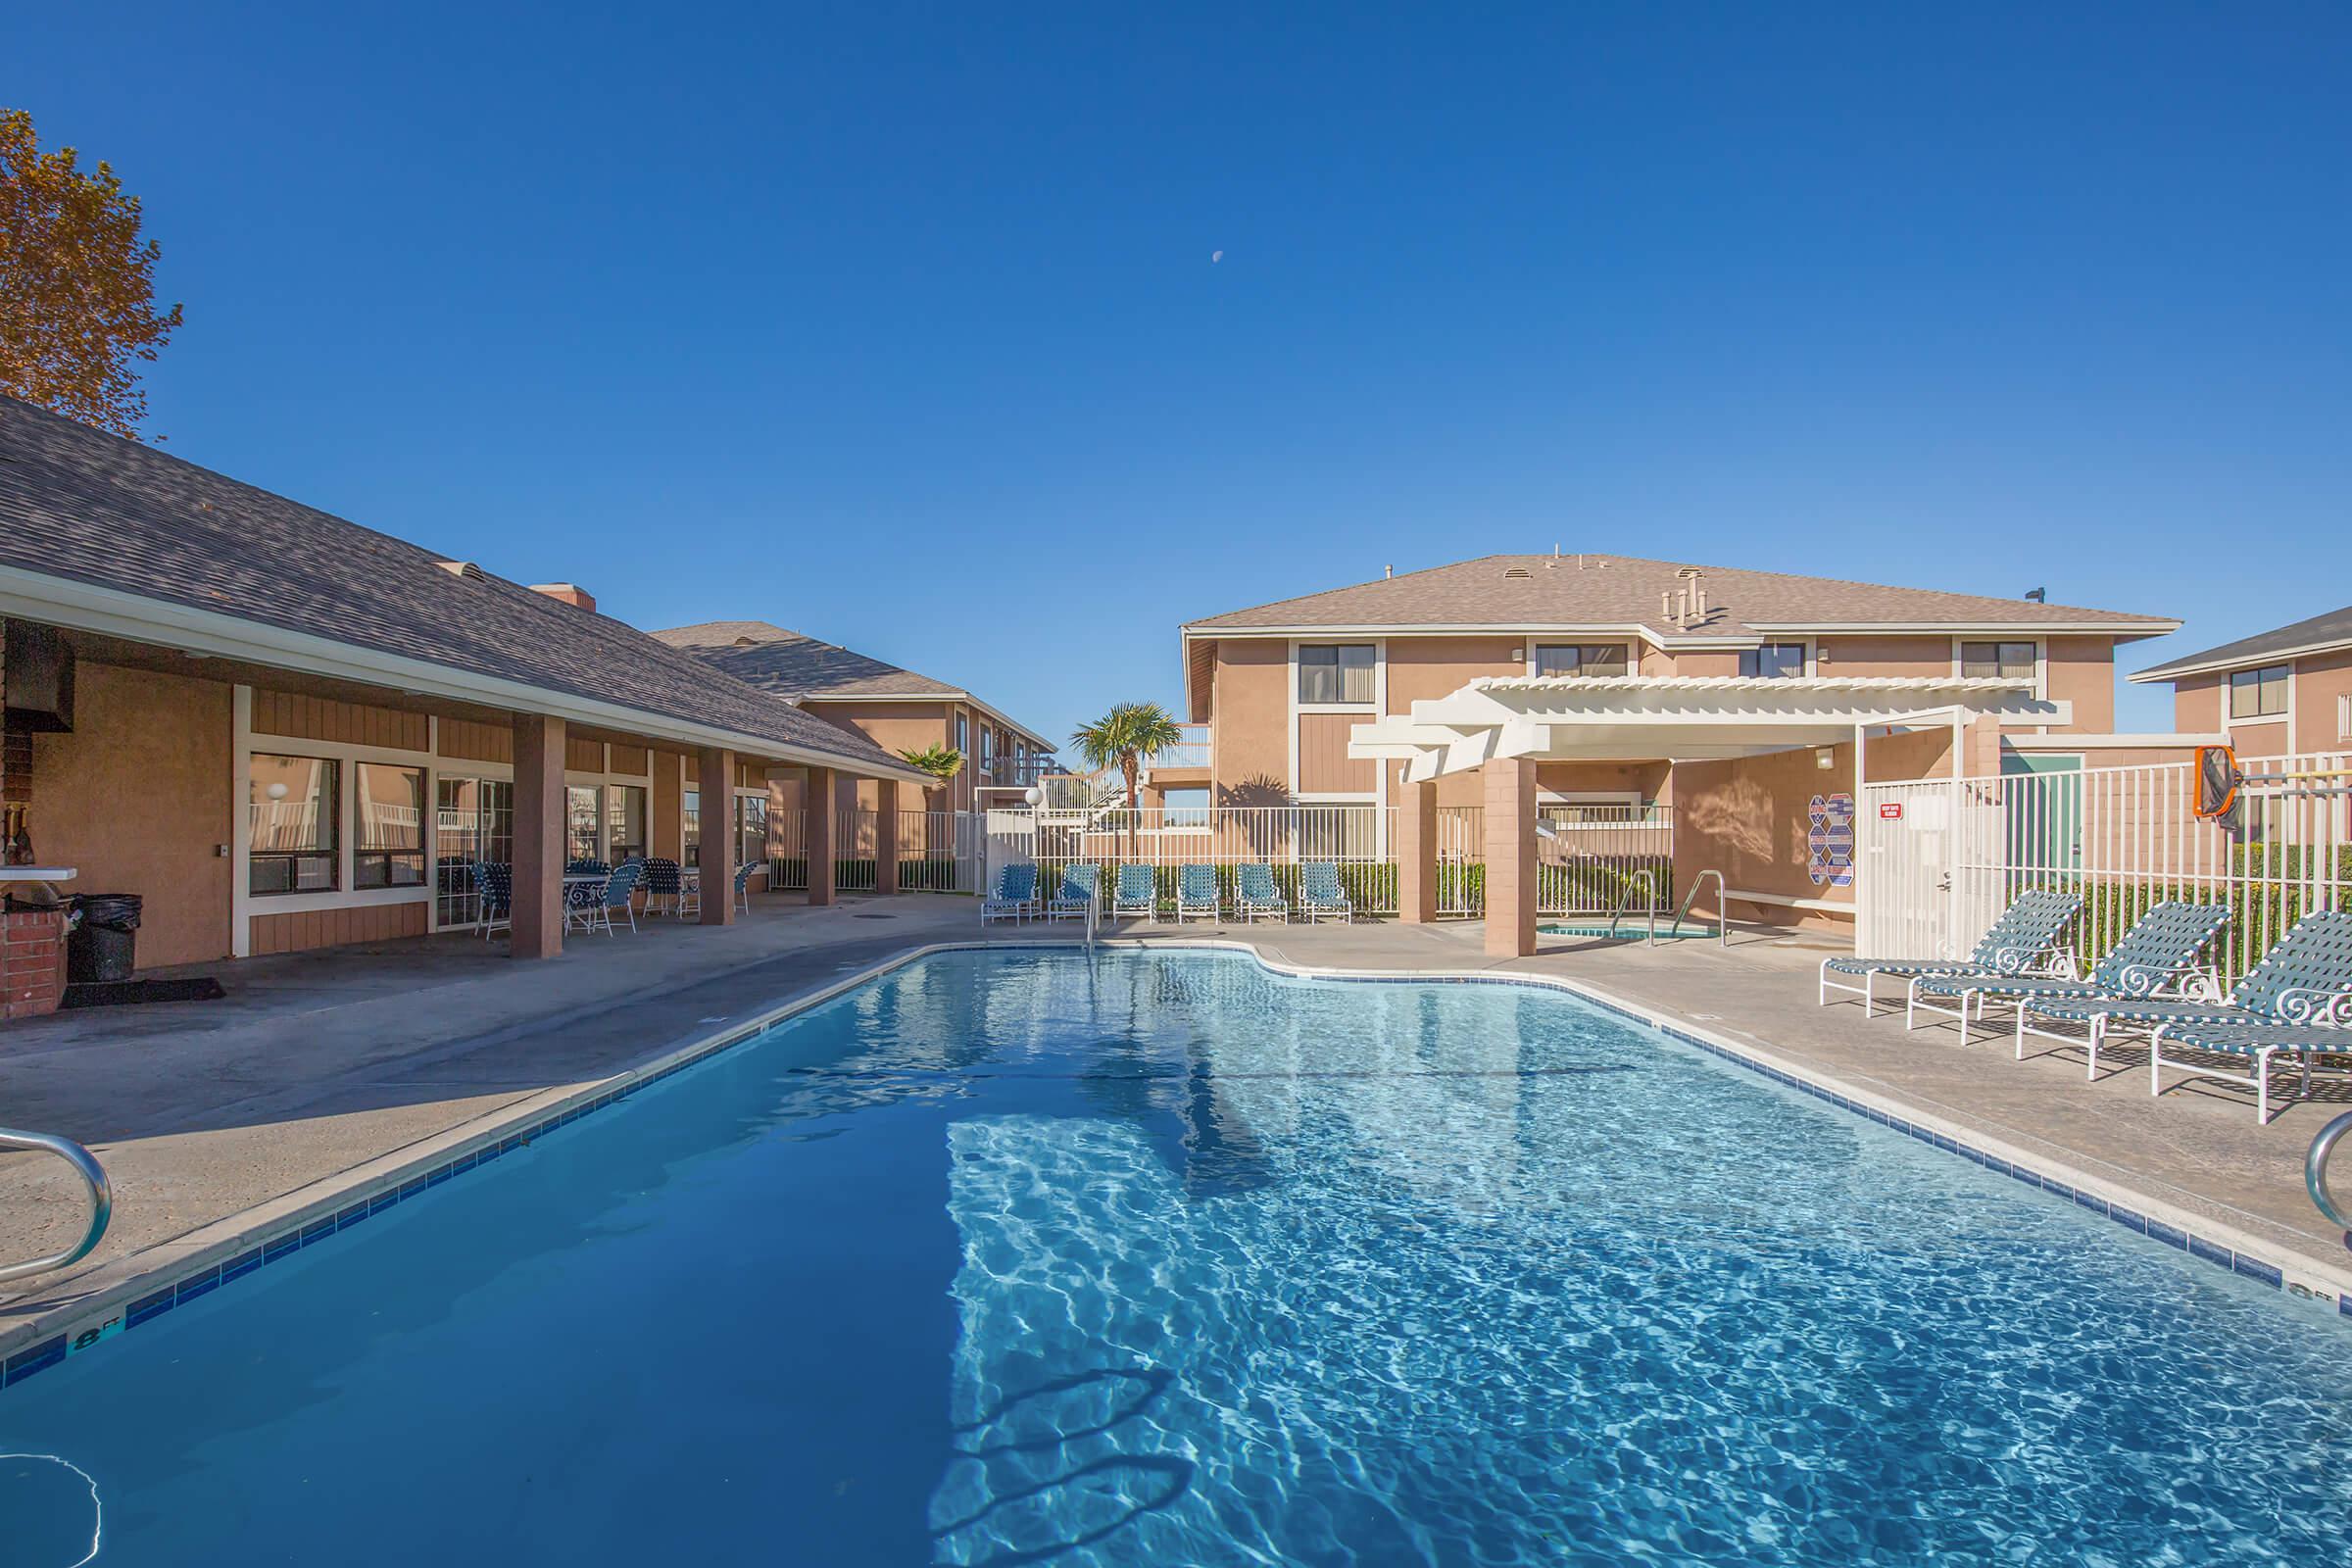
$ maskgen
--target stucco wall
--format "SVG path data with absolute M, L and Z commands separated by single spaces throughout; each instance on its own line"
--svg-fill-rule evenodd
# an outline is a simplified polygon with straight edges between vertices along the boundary
M 1280 805 L 1289 795 L 1289 749 L 1286 726 L 1289 713 L 1287 643 L 1281 638 L 1219 641 L 1213 672 L 1215 801 L 1223 806 Z
M 230 762 L 233 717 L 229 684 L 84 662 L 77 667 L 74 732 L 33 736 L 34 844 L 43 862 L 76 866 L 75 892 L 136 892 L 146 899 L 136 954 L 140 968 L 222 958 L 231 951 L 230 911 L 232 860 L 215 851 L 232 840 Z
M 2115 723 L 2115 678 L 2112 641 L 2106 638 L 2053 637 L 2047 640 L 2045 658 L 2046 695 L 2052 700 L 2073 703 L 2072 723 L 2053 727 L 2054 732 L 2111 733 Z

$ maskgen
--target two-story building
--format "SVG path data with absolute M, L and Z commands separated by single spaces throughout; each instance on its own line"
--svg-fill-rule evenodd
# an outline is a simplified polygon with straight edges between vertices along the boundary
M 894 755 L 944 748 L 958 752 L 965 763 L 946 787 L 923 792 L 925 809 L 961 811 L 1012 805 L 1054 765 L 1054 745 L 1040 733 L 1011 719 L 964 688 L 763 620 L 726 620 L 657 630 L 650 635 L 741 682 L 770 693 L 804 712 L 862 736 Z M 874 808 L 874 786 L 843 775 L 837 808 Z
M 2222 733 L 2239 753 L 2255 757 L 2335 751 L 2352 745 L 2352 607 L 2346 607 L 2155 665 L 2128 677 L 2135 683 L 2168 683 L 2174 686 L 2176 724 L 2181 732 Z
M 1389 804 L 1391 782 L 1373 760 L 1349 757 L 1349 735 L 1358 725 L 1453 693 L 1480 677 L 2004 677 L 2027 683 L 2064 721 L 2021 723 L 2002 732 L 2002 766 L 2023 771 L 2142 760 L 2155 738 L 2114 732 L 2115 648 L 2178 629 L 2171 617 L 1594 553 L 1486 557 L 1201 618 L 1181 628 L 1188 716 L 1208 731 L 1206 781 L 1213 804 L 1235 806 L 1323 802 Z M 1675 756 L 1664 749 L 1616 760 L 1544 763 L 1537 780 L 1544 804 L 1615 809 L 1672 803 Z M 1478 779 L 1467 773 L 1441 780 L 1441 805 L 1475 805 Z

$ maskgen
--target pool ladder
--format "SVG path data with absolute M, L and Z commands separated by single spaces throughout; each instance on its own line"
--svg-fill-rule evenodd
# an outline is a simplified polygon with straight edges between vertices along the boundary
M 1619 924 L 1627 912 L 1637 890 L 1645 894 L 1647 936 L 1647 945 L 1654 947 L 1656 940 L 1655 916 L 1656 912 L 1655 887 L 1648 870 L 1637 870 L 1631 874 L 1607 928 L 1607 936 L 1614 939 Z M 1728 890 L 1722 871 L 1707 867 L 1697 873 L 1677 911 L 1670 930 L 1678 932 L 1702 883 L 1712 877 L 1717 888 L 1719 905 L 1718 933 L 1719 945 L 1728 948 Z
M 86 1148 L 70 1140 L 50 1135 L 0 1128 L 0 1150 L 18 1150 L 51 1153 L 66 1161 L 83 1181 L 91 1212 L 83 1235 L 77 1244 L 65 1251 L 11 1265 L 0 1266 L 0 1283 L 66 1266 L 88 1254 L 100 1242 L 110 1222 L 112 1205 L 111 1185 L 102 1166 Z
M 2347 1216 L 2331 1198 L 2328 1185 L 2328 1166 L 2337 1145 L 2352 1129 L 2352 1112 L 2346 1112 L 2335 1117 L 2319 1132 L 2309 1150 L 2306 1161 L 2306 1185 L 2311 1199 L 2326 1218 L 2343 1231 L 2346 1247 L 2352 1250 L 2352 1216 Z

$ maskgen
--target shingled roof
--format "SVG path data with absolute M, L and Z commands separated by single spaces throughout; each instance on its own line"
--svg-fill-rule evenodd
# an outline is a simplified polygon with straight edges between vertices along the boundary
M 930 697 L 984 706 L 968 690 L 808 635 L 760 620 L 722 620 L 653 631 L 650 635 L 673 647 L 685 650 L 734 678 L 790 701 Z M 1047 746 L 1046 738 L 1005 718 L 1004 723 Z
M 1186 624 L 1188 634 L 1281 628 L 1379 628 L 1623 629 L 1641 626 L 1671 642 L 1754 641 L 1767 632 L 1821 626 L 2082 628 L 2114 631 L 2120 640 L 2158 635 L 2178 627 L 2171 618 L 1998 598 L 1602 554 L 1490 556 L 1211 616 Z M 1683 572 L 1701 571 L 1710 612 L 1702 621 L 1678 627 L 1661 619 L 1660 597 L 1684 586 Z
M 653 730 L 760 740 L 896 777 L 913 777 L 904 762 L 858 735 L 803 713 L 612 617 L 566 605 L 463 563 L 12 399 L 0 397 L 0 590 L 37 610 L 55 599 L 56 612 L 38 617 L 98 630 L 96 609 L 68 613 L 63 584 L 78 584 L 339 645 L 670 721 Z M 273 661 L 290 669 L 314 666 L 292 657 Z
M 2312 654 L 2352 648 L 2352 605 L 2159 664 L 2129 676 L 2134 682 L 2166 681 L 2193 673 L 2240 667 L 2301 654 Z

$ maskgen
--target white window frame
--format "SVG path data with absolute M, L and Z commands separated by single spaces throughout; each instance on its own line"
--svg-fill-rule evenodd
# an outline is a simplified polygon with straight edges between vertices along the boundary
M 1298 719 L 1304 713 L 1364 713 L 1376 717 L 1389 711 L 1389 666 L 1387 639 L 1311 637 L 1288 639 L 1286 665 L 1286 737 L 1287 759 L 1285 788 L 1293 804 L 1371 804 L 1384 808 L 1388 803 L 1388 768 L 1375 765 L 1375 787 L 1371 792 L 1304 795 L 1299 792 Z M 1374 651 L 1374 693 L 1372 702 L 1353 704 L 1302 704 L 1298 698 L 1298 651 L 1301 646 L 1362 646 L 1368 643 Z M 1376 815 L 1382 852 L 1386 851 L 1387 812 L 1383 810 Z
M 1626 675 L 1640 675 L 1642 643 L 1636 640 L 1603 635 L 1590 638 L 1574 635 L 1553 634 L 1543 637 L 1531 633 L 1525 636 L 1523 667 L 1525 675 L 1541 678 L 1540 647 L 1615 647 L 1625 655 Z M 1565 678 L 1587 678 L 1580 675 Z
M 1803 652 L 1802 667 L 1797 678 L 1809 678 L 1817 673 L 1817 650 L 1815 638 L 1807 637 L 1766 637 L 1759 640 L 1758 648 L 1795 646 L 1800 647 Z M 1757 651 L 1744 649 L 1739 652 L 1742 655 Z M 1790 678 L 1787 677 L 1753 677 L 1758 678 Z

